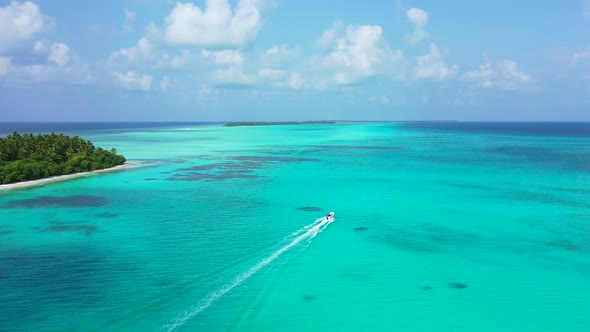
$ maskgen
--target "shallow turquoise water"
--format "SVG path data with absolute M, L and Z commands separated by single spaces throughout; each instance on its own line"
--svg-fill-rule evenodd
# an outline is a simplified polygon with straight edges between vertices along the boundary
M 256 127 L 186 126 L 129 131 L 91 132 L 83 136 L 106 148 L 114 146 L 131 161 L 148 161 L 144 166 L 28 190 L 0 193 L 0 331 L 317 331 L 325 330 L 348 331 L 499 331 L 583 331 L 590 325 L 590 143 L 589 137 L 519 135 L 508 133 L 435 131 L 388 123 L 344 123 L 331 125 Z M 336 211 L 336 220 L 316 236 L 303 228 L 330 211 Z M 303 211 L 302 207 L 316 207 L 318 211 Z

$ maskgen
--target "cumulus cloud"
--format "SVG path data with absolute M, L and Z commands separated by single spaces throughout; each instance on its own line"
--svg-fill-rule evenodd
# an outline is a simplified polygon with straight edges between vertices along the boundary
M 590 59 L 590 46 L 587 46 L 587 47 L 579 51 L 574 53 L 572 56 L 572 60 L 575 62 L 582 61 L 580 60 Z
M 427 12 L 422 9 L 418 8 L 410 8 L 406 13 L 408 21 L 414 25 L 414 31 L 410 34 L 406 36 L 407 40 L 412 44 L 417 44 L 424 40 L 428 39 L 430 35 L 423 29 L 429 20 L 429 16 Z
M 192 3 L 177 2 L 170 14 L 165 19 L 166 25 L 164 35 L 167 42 L 172 44 L 210 46 L 229 45 L 242 45 L 252 40 L 257 34 L 262 24 L 258 0 L 240 0 L 234 11 L 227 0 L 206 0 L 205 9 L 203 10 Z
M 120 64 L 122 63 L 126 65 L 129 64 L 137 66 L 145 64 L 150 64 L 157 68 L 179 68 L 185 65 L 190 60 L 190 52 L 187 50 L 181 50 L 179 55 L 171 56 L 166 51 L 159 49 L 148 37 L 143 37 L 138 40 L 135 46 L 128 48 L 122 49 L 112 52 L 109 58 L 110 63 L 114 65 Z
M 288 86 L 293 89 L 297 89 L 301 88 L 304 82 L 304 80 L 302 76 L 298 73 L 294 73 L 291 73 L 289 77 Z
M 50 47 L 48 57 L 48 62 L 56 64 L 60 66 L 63 66 L 69 62 L 70 58 L 69 54 L 71 49 L 66 44 L 62 43 L 55 43 Z
M 123 27 L 125 30 L 129 31 L 133 30 L 133 23 L 135 22 L 136 18 L 136 12 L 130 10 L 126 8 L 124 9 L 125 21 Z
M 291 72 L 284 70 L 275 69 L 269 68 L 265 68 L 258 71 L 258 77 L 259 81 L 266 82 L 275 87 L 297 89 L 299 89 L 303 86 L 304 82 L 303 76 L 297 72 Z
M 6 57 L 0 56 L 0 76 L 7 74 L 11 66 L 11 59 L 10 57 Z
M 43 42 L 41 41 L 36 41 L 33 48 L 36 52 L 41 52 L 45 50 L 45 46 Z
M 151 86 L 152 79 L 151 75 L 137 73 L 133 71 L 129 71 L 125 73 L 114 72 L 112 73 L 113 77 L 119 84 L 123 88 L 129 90 L 138 90 L 145 91 L 150 90 Z
M 156 68 L 180 68 L 187 64 L 190 58 L 191 53 L 187 50 L 181 50 L 180 54 L 173 56 L 169 56 L 167 52 L 164 51 L 160 53 L 160 55 L 155 65 Z
M 7 80 L 16 85 L 21 84 L 26 85 L 44 83 L 50 82 L 60 84 L 73 84 L 77 85 L 82 84 L 87 84 L 95 81 L 94 80 L 90 66 L 81 64 L 62 66 L 56 66 L 44 64 L 20 65 L 10 63 L 8 68 L 10 75 L 5 77 Z
M 352 84 L 362 79 L 376 74 L 379 67 L 397 62 L 403 57 L 400 51 L 393 51 L 388 48 L 382 37 L 382 28 L 378 25 L 349 25 L 343 34 L 338 35 L 335 31 L 329 34 L 337 36 L 334 41 L 331 53 L 322 59 L 323 63 L 326 67 L 335 69 L 336 73 L 334 77 L 335 82 L 339 84 Z
M 155 46 L 148 38 L 143 37 L 138 40 L 137 45 L 132 47 L 112 52 L 110 58 L 112 60 L 119 60 L 124 59 L 130 62 L 137 62 L 141 60 L 154 60 L 155 58 L 154 52 Z
M 128 23 L 132 23 L 135 21 L 136 17 L 136 12 L 131 11 L 126 8 L 124 9 L 125 17 L 125 21 Z
M 284 70 L 275 69 L 269 68 L 264 68 L 260 70 L 259 69 L 258 75 L 261 79 L 274 81 L 284 79 L 288 73 Z
M 239 65 L 244 62 L 244 58 L 241 53 L 237 50 L 227 50 L 215 51 L 201 50 L 201 56 L 207 58 L 213 58 L 217 64 L 222 64 Z
M 266 50 L 264 54 L 269 58 L 274 59 L 285 59 L 297 57 L 299 55 L 300 51 L 298 47 L 293 48 L 289 48 L 289 46 L 287 45 L 275 45 L 270 48 Z
M 369 102 L 374 103 L 384 104 L 388 104 L 390 103 L 390 99 L 386 96 L 380 95 L 382 96 L 372 96 L 368 98 Z
M 430 47 L 430 52 L 425 55 L 416 57 L 416 65 L 414 69 L 414 79 L 425 79 L 444 80 L 450 78 L 455 75 L 458 70 L 458 65 L 448 66 L 444 60 L 444 56 L 435 44 L 431 42 Z
M 164 76 L 160 82 L 160 89 L 165 90 L 167 90 L 170 86 L 170 80 L 168 76 Z
M 505 59 L 493 63 L 489 58 L 485 58 L 483 63 L 478 70 L 470 71 L 463 75 L 464 80 L 475 83 L 478 86 L 484 88 L 496 88 L 504 90 L 516 90 L 532 82 L 532 77 L 521 71 L 518 68 L 517 62 Z
M 325 49 L 332 48 L 335 44 L 338 38 L 339 38 L 344 27 L 343 23 L 339 21 L 335 21 L 330 29 L 324 31 L 320 37 L 317 41 L 317 43 L 320 47 Z
M 214 79 L 218 82 L 216 83 L 235 85 L 251 85 L 256 83 L 256 77 L 249 75 L 245 74 L 239 67 L 233 66 L 227 69 L 217 70 L 214 74 Z
M 0 7 L 0 52 L 12 47 L 22 41 L 30 39 L 36 33 L 47 31 L 53 27 L 54 23 L 53 19 L 41 13 L 40 7 L 30 1 L 24 2 L 20 2 L 14 1 L 5 7 Z
M 409 21 L 413 24 L 417 26 L 422 27 L 426 25 L 428 23 L 429 17 L 428 13 L 422 9 L 418 8 L 410 8 L 406 13 L 406 15 Z

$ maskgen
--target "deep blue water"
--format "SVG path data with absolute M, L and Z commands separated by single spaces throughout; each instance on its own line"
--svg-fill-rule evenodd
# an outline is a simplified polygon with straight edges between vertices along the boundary
M 469 133 L 511 134 L 516 135 L 562 136 L 579 137 L 586 137 L 590 136 L 590 123 L 586 122 L 402 122 L 401 124 L 404 129 L 412 129 L 432 131 L 460 132 Z
M 465 122 L 455 121 L 447 122 L 425 121 L 423 122 L 393 122 L 405 129 L 410 130 L 454 132 L 526 135 L 555 136 L 590 137 L 590 122 Z M 0 122 L 0 135 L 6 135 L 16 131 L 20 133 L 42 133 L 61 132 L 69 134 L 82 134 L 108 132 L 118 132 L 141 131 L 152 129 L 173 128 L 204 125 L 222 124 L 225 122 L 184 122 L 177 122 Z
M 91 133 L 112 132 L 122 132 L 143 131 L 151 129 L 171 128 L 175 128 L 183 126 L 193 126 L 219 124 L 224 122 L 0 122 L 0 135 L 7 135 L 16 131 L 20 133 L 46 133 L 59 132 L 74 135 L 78 135 Z

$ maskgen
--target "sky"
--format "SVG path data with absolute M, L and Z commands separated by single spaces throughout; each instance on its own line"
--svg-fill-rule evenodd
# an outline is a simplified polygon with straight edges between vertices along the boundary
M 114 0 L 92 1 L 58 0 L 0 1 L 0 122 L 25 121 L 228 121 L 335 120 L 449 120 L 472 121 L 590 121 L 590 0 L 549 1 L 545 0 L 497 0 L 491 1 L 441 0 L 212 0 L 188 1 L 150 0 Z

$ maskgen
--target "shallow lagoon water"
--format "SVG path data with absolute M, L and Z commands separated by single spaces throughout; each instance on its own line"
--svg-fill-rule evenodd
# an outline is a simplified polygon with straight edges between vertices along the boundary
M 399 331 L 483 331 L 514 330 L 581 331 L 590 325 L 590 154 L 590 139 L 578 125 L 574 135 L 527 124 L 521 132 L 512 123 L 509 128 L 458 124 L 452 126 L 388 123 L 341 123 L 326 125 L 246 127 L 194 124 L 125 128 L 66 128 L 106 148 L 115 147 L 132 162 L 147 162 L 142 166 L 22 191 L 0 192 L 0 331 L 272 331 L 276 330 Z M 336 221 L 314 237 L 309 236 L 290 246 L 316 218 L 336 210 Z

